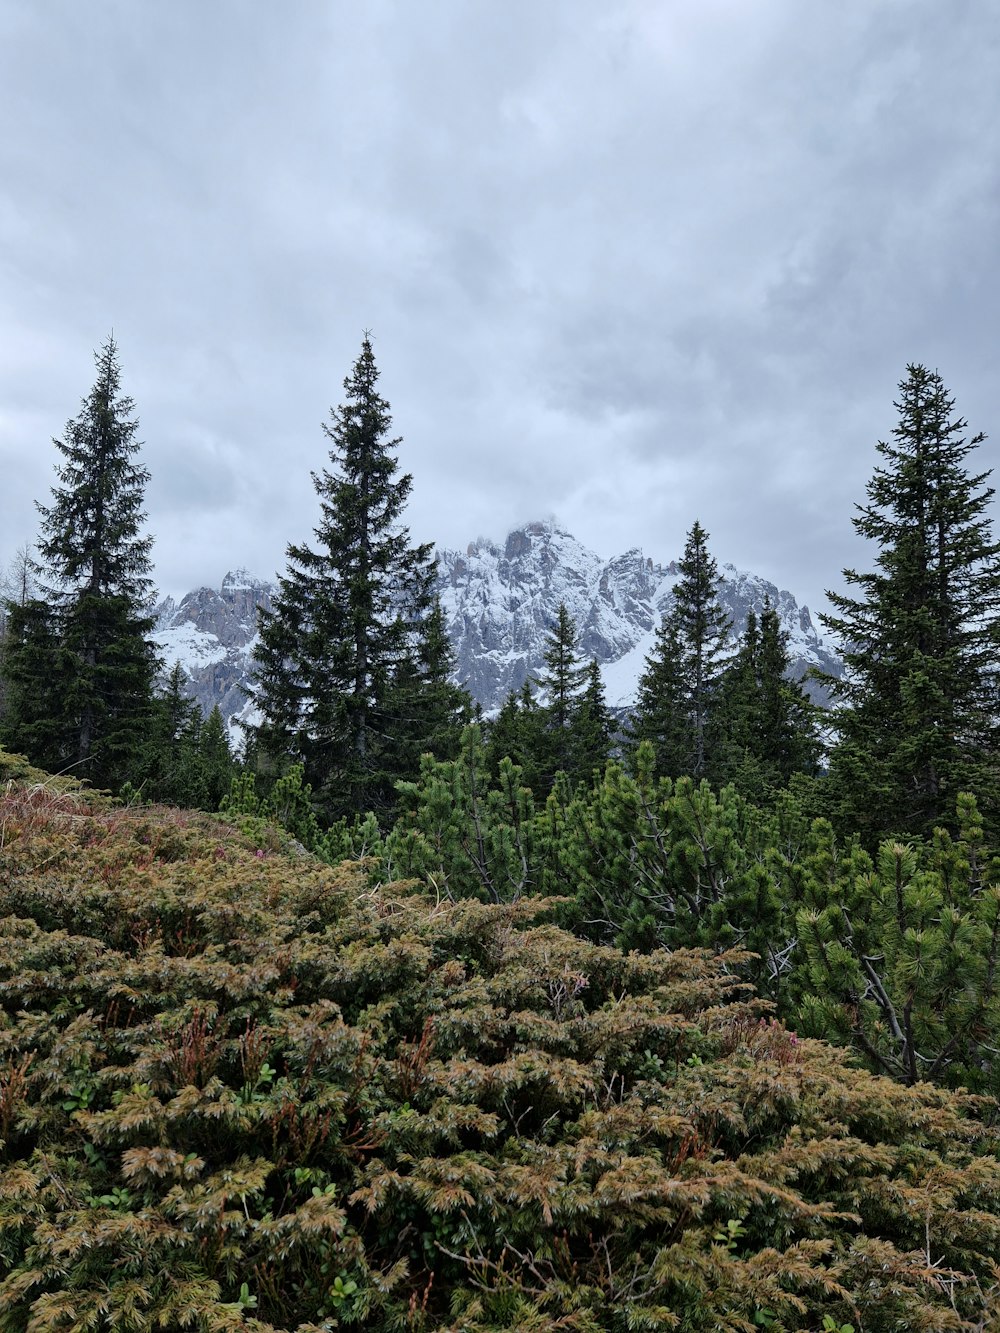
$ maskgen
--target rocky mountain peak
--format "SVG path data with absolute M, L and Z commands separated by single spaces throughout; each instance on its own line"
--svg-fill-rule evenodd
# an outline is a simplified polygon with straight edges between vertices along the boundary
M 676 560 L 662 565 L 637 547 L 604 561 L 554 520 L 531 522 L 510 532 L 502 544 L 482 539 L 469 545 L 463 554 L 446 550 L 439 554 L 439 593 L 458 660 L 458 675 L 488 713 L 499 707 L 506 695 L 540 672 L 546 638 L 556 620 L 560 603 L 566 605 L 577 626 L 581 651 L 600 663 L 611 705 L 629 707 L 661 618 L 670 607 L 678 572 Z M 739 634 L 751 606 L 759 614 L 767 601 L 776 608 L 790 639 L 793 668 L 799 676 L 812 664 L 837 672 L 839 661 L 816 632 L 806 608 L 799 608 L 792 594 L 752 574 L 725 566 L 719 597 Z
M 559 604 L 565 604 L 576 624 L 582 653 L 600 663 L 610 705 L 626 709 L 632 702 L 660 620 L 670 606 L 678 573 L 676 561 L 661 564 L 636 547 L 605 560 L 586 547 L 554 519 L 533 521 L 509 532 L 501 543 L 481 536 L 462 551 L 443 550 L 438 553 L 438 592 L 457 659 L 457 676 L 489 714 L 499 708 L 507 694 L 541 672 L 547 636 L 557 619 Z M 219 589 L 197 588 L 176 603 L 169 597 L 159 606 L 156 636 L 168 670 L 178 659 L 186 671 L 190 692 L 207 712 L 217 702 L 228 721 L 244 711 L 259 607 L 269 608 L 275 587 L 242 568 L 228 572 Z M 838 675 L 840 660 L 815 630 L 807 607 L 800 607 L 792 594 L 757 576 L 727 564 L 721 571 L 720 599 L 738 635 L 751 607 L 759 614 L 766 601 L 776 608 L 789 638 L 794 673 L 800 677 L 813 664 Z
M 253 591 L 263 589 L 268 589 L 272 586 L 254 575 L 244 567 L 240 567 L 226 573 L 222 581 L 220 592 L 225 597 L 234 597 L 243 591 Z
M 178 660 L 184 669 L 189 696 L 197 700 L 205 714 L 218 704 L 227 722 L 243 711 L 247 704 L 246 686 L 251 668 L 251 656 L 257 633 L 257 608 L 270 608 L 274 586 L 251 575 L 243 568 L 227 573 L 219 590 L 201 586 L 186 594 L 178 604 L 169 596 L 156 608 L 157 622 L 154 634 L 168 672 Z

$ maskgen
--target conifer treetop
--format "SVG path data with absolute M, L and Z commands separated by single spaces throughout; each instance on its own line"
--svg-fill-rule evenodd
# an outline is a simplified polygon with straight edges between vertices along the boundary
M 322 427 L 330 445 L 329 466 L 311 474 L 321 508 L 313 545 L 289 543 L 287 568 L 270 611 L 262 613 L 253 695 L 265 719 L 259 733 L 265 751 L 304 762 L 309 783 L 329 796 L 330 809 L 356 811 L 389 805 L 397 772 L 392 747 L 415 719 L 414 685 L 421 678 L 419 638 L 432 609 L 434 569 L 431 543 L 413 545 L 401 517 L 413 484 L 411 474 L 399 474 L 388 402 L 377 392 L 379 373 L 367 332 L 359 355 L 344 383 L 345 398 Z
M 841 740 L 832 758 L 847 790 L 870 793 L 855 805 L 861 819 L 879 810 L 879 832 L 928 830 L 938 822 L 951 823 L 955 797 L 962 789 L 987 795 L 995 786 L 996 699 L 998 686 L 997 645 L 1000 640 L 1000 544 L 994 539 L 988 510 L 995 491 L 986 484 L 990 472 L 969 470 L 970 455 L 986 439 L 982 432 L 970 437 L 938 372 L 911 363 L 899 386 L 898 419 L 890 440 L 876 443 L 879 459 L 853 521 L 857 534 L 878 545 L 871 570 L 844 569 L 843 578 L 852 592 L 828 592 L 835 614 L 821 616 L 825 627 L 840 640 L 847 670 L 843 679 L 826 681 L 833 695 L 845 704 L 836 717 Z M 984 808 L 996 808 L 995 797 Z
M 52 440 L 64 461 L 55 468 L 59 482 L 50 505 L 36 504 L 42 519 L 42 537 L 37 546 L 55 586 L 47 589 L 50 595 L 70 598 L 84 591 L 95 597 L 123 596 L 134 602 L 148 603 L 152 590 L 150 554 L 154 538 L 139 531 L 145 519 L 144 492 L 150 473 L 134 459 L 140 448 L 134 400 L 122 392 L 117 345 L 112 334 L 94 355 L 97 377 L 77 416 L 66 423 L 63 439 Z

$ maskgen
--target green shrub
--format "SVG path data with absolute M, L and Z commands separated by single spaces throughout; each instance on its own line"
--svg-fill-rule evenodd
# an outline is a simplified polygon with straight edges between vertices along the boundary
M 551 924 L 544 900 L 451 902 L 402 883 L 371 887 L 363 865 L 335 868 L 273 850 L 208 817 L 159 809 L 95 810 L 35 787 L 10 787 L 0 813 L 0 1331 L 42 1333 L 90 1330 L 337 1328 L 380 1330 L 711 1330 L 855 1328 L 865 1330 L 996 1328 L 1000 1172 L 977 1100 L 921 1085 L 910 1089 L 852 1067 L 837 1050 L 789 1031 L 736 978 L 743 956 L 681 950 L 640 955 L 580 940 Z

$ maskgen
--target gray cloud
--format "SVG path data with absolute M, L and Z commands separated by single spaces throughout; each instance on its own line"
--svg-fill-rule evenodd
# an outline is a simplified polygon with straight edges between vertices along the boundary
M 1000 11 L 968 0 L 851 0 L 836 7 L 736 0 L 512 3 L 501 6 L 304 3 L 289 7 L 175 0 L 170 6 L 0 0 L 0 121 L 9 128 L 0 146 L 0 565 L 35 531 L 34 499 L 47 499 L 57 436 L 92 381 L 91 351 L 114 326 L 126 383 L 141 416 L 159 585 L 176 593 L 243 563 L 267 575 L 282 564 L 285 543 L 307 538 L 317 515 L 308 471 L 324 464 L 323 421 L 369 327 L 415 489 L 408 517 L 415 536 L 453 546 L 551 511 L 604 554 L 638 543 L 659 558 L 676 554 L 695 515 L 708 527 L 718 556 L 757 569 L 815 604 L 845 564 L 865 563 L 849 521 L 873 465 L 875 441 L 892 430 L 895 386 L 910 359 L 938 366 L 973 429 L 999 430 L 995 369 L 1000 215 Z

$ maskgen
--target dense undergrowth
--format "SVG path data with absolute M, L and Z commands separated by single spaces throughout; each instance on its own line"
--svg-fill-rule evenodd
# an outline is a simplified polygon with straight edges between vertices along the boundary
M 817 1330 L 1000 1330 L 1000 1176 L 990 1103 L 921 1083 L 909 1088 L 854 1067 L 841 1051 L 794 1034 L 738 978 L 742 955 L 680 949 L 637 954 L 578 938 L 552 924 L 553 903 L 532 897 L 502 904 L 442 898 L 417 881 L 373 885 L 363 862 L 331 868 L 283 847 L 276 835 L 252 838 L 210 817 L 164 809 L 110 809 L 29 778 L 7 784 L 0 812 L 0 1330 L 35 1333 L 112 1329 L 357 1327 L 372 1330 Z
M 734 788 L 656 777 L 652 747 L 642 744 L 630 763 L 613 762 L 574 787 L 561 776 L 544 802 L 538 802 L 509 758 L 491 776 L 478 727 L 468 727 L 456 760 L 423 757 L 418 781 L 398 784 L 401 812 L 391 829 L 382 832 L 374 815 L 322 828 L 300 767 L 284 773 L 262 800 L 250 774 L 233 784 L 226 810 L 250 834 L 263 834 L 267 815 L 331 866 L 349 859 L 365 862 L 371 885 L 414 878 L 440 897 L 500 902 L 559 895 L 558 922 L 589 941 L 647 953 L 659 947 L 745 950 L 740 974 L 792 1029 L 848 1047 L 872 1070 L 911 1084 L 923 1081 L 1000 1096 L 1000 860 L 988 842 L 976 798 L 958 794 L 952 824 L 926 838 L 889 836 L 867 851 L 855 836 L 838 836 L 827 818 L 818 818 L 811 783 L 794 783 L 769 805 L 755 805 Z

